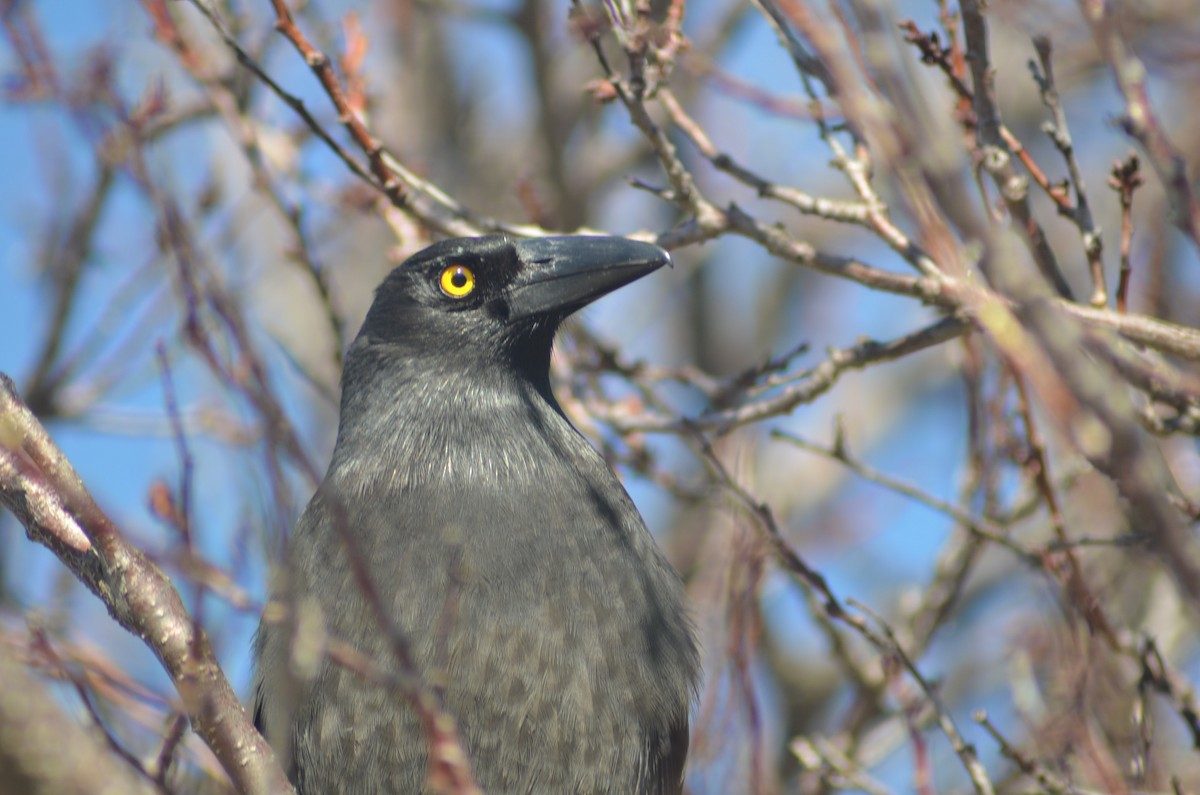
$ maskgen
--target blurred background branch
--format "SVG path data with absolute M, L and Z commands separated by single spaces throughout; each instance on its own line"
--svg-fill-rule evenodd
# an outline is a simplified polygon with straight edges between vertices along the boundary
M 17 710 L 69 725 L 51 739 L 25 735 L 0 703 L 0 764 L 28 791 L 85 791 L 39 767 L 46 758 L 88 759 L 126 785 L 159 792 L 271 791 L 283 785 L 256 735 L 220 739 L 207 720 L 247 728 L 232 695 L 248 686 L 249 645 L 275 561 L 333 443 L 342 355 L 383 275 L 416 249 L 445 235 L 598 231 L 636 236 L 672 248 L 679 267 L 605 300 L 560 339 L 553 367 L 563 408 L 617 469 L 686 582 L 705 648 L 706 681 L 694 714 L 689 793 L 1198 791 L 1195 689 L 1200 672 L 1200 456 L 1200 252 L 1195 182 L 1200 156 L 1200 4 L 1193 2 L 831 0 L 553 2 L 549 0 L 115 0 L 102 4 L 0 0 L 4 184 L 0 189 L 0 371 L 8 374 L 0 440 L 0 665 L 29 697 Z M 129 599 L 130 570 L 170 601 Z M 332 638 L 312 650 L 352 666 L 357 657 Z M 190 639 L 169 648 L 164 619 Z

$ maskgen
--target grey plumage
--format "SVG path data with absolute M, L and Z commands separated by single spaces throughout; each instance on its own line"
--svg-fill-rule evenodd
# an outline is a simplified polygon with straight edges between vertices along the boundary
M 549 355 L 558 322 L 580 306 L 670 261 L 657 247 L 614 238 L 559 238 L 519 241 L 496 237 L 444 241 L 415 256 L 387 277 L 346 359 L 338 439 L 327 476 L 294 530 L 289 557 L 287 599 L 301 610 L 319 608 L 329 635 L 348 642 L 384 666 L 394 665 L 391 650 L 351 570 L 343 533 L 351 532 L 385 607 L 406 638 L 423 678 L 441 690 L 481 786 L 490 795 L 666 795 L 679 792 L 687 746 L 687 714 L 699 664 L 678 581 L 613 472 L 565 419 L 549 388 Z M 422 793 L 426 772 L 426 745 L 414 712 L 393 692 L 323 660 L 307 671 L 286 627 L 264 620 L 256 643 L 255 712 L 260 725 L 283 756 L 301 795 Z M 458 299 L 438 287 L 450 267 L 461 266 L 474 275 L 473 289 Z

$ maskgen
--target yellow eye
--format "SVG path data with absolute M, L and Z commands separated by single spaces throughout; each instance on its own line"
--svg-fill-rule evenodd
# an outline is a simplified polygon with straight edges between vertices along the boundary
M 456 298 L 463 298 L 470 294 L 475 288 L 475 275 L 471 269 L 462 265 L 453 265 L 444 269 L 440 276 L 440 287 L 446 295 Z

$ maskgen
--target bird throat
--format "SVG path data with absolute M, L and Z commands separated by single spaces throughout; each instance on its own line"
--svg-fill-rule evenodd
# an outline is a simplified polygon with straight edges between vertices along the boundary
M 429 378 L 396 386 L 410 390 L 404 395 L 393 395 L 386 406 L 365 406 L 354 422 L 342 424 L 330 471 L 362 485 L 386 479 L 393 488 L 453 487 L 467 482 L 475 487 L 503 487 L 533 481 L 545 482 L 577 470 L 581 458 L 598 455 L 568 422 L 550 391 L 548 377 L 540 385 L 526 378 L 445 380 L 431 386 Z M 350 459 L 343 455 L 345 450 L 372 449 L 373 456 Z

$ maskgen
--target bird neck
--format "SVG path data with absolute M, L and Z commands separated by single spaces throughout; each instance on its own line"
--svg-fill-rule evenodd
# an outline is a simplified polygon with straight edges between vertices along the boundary
M 595 454 L 570 424 L 550 391 L 548 367 L 532 376 L 527 369 L 481 363 L 477 367 L 441 366 L 436 362 L 414 360 L 380 362 L 361 355 L 347 361 L 338 438 L 329 475 L 345 476 L 366 485 L 384 477 L 401 486 L 421 487 L 470 480 L 481 485 L 548 476 L 551 461 Z M 359 451 L 353 458 L 347 451 Z

